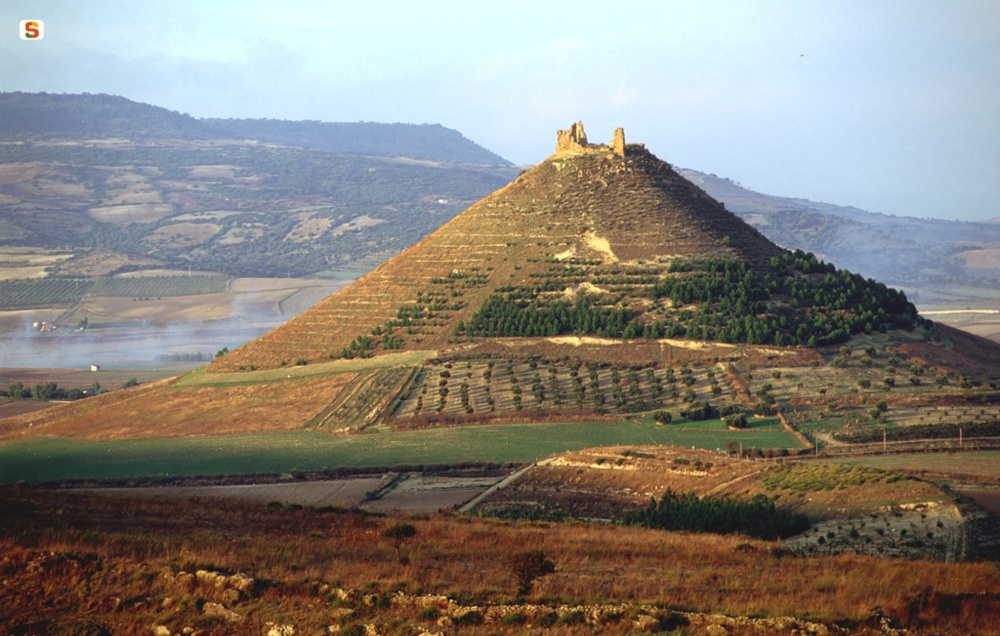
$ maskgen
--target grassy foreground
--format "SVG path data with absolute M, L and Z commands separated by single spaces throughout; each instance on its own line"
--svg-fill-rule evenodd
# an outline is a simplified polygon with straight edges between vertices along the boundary
M 31 482 L 85 478 L 93 479 L 276 472 L 415 464 L 452 464 L 462 462 L 530 462 L 555 453 L 595 446 L 662 444 L 709 449 L 724 449 L 728 441 L 741 442 L 745 448 L 796 448 L 800 445 L 791 434 L 773 430 L 733 432 L 722 430 L 661 426 L 645 421 L 628 420 L 619 422 L 541 423 L 509 424 L 339 436 L 308 432 L 287 432 L 102 442 L 92 442 L 53 438 L 33 439 L 0 446 L 0 483 Z
M 577 636 L 644 632 L 762 636 L 773 634 L 997 634 L 1000 629 L 1000 585 L 995 566 L 985 563 L 946 563 L 854 556 L 792 558 L 775 545 L 742 537 L 670 532 L 599 524 L 534 524 L 442 516 L 406 520 L 415 534 L 403 547 L 404 563 L 383 535 L 401 519 L 307 509 L 298 510 L 234 500 L 210 502 L 196 499 L 110 497 L 83 492 L 8 486 L 0 488 L 0 553 L 0 634 L 135 634 L 199 632 L 207 636 L 258 636 L 263 633 L 412 635 L 421 633 Z M 556 571 L 538 580 L 526 596 L 520 596 L 508 559 L 523 550 L 540 550 L 554 562 Z

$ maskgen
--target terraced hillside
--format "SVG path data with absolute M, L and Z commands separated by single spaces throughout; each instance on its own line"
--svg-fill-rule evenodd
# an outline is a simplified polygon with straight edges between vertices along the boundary
M 624 158 L 607 150 L 570 155 L 555 155 L 470 208 L 416 245 L 293 321 L 217 362 L 212 371 L 237 371 L 242 367 L 270 368 L 301 358 L 311 362 L 340 357 L 345 349 L 366 355 L 399 348 L 436 350 L 451 345 L 460 322 L 468 321 L 497 290 L 540 289 L 549 297 L 573 298 L 580 293 L 624 294 L 618 305 L 641 310 L 646 289 L 668 274 L 670 263 L 679 258 L 725 258 L 762 267 L 783 252 L 639 145 L 630 145 Z

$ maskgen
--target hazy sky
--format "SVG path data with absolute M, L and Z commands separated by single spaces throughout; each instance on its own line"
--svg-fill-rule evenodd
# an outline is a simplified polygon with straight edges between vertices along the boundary
M 567 2 L 380 0 L 270 1 L 0 0 L 0 91 L 26 91 L 111 93 L 202 117 L 246 117 L 443 124 L 516 163 L 536 163 L 554 152 L 555 130 L 581 119 L 592 142 L 609 140 L 616 125 L 672 165 L 716 173 L 763 192 L 830 202 L 891 214 L 976 220 L 1000 216 L 1000 4 L 994 0 L 729 1 Z M 43 19 L 45 39 L 31 42 L 17 37 L 21 19 Z

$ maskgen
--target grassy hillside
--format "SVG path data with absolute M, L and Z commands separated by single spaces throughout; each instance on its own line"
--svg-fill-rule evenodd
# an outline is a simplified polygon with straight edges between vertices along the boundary
M 48 271 L 54 275 L 73 274 L 80 263 L 96 252 L 119 262 L 118 271 L 149 267 L 194 268 L 241 276 L 301 276 L 318 274 L 351 279 L 420 239 L 476 200 L 508 182 L 516 172 L 508 162 L 440 125 L 348 124 L 262 120 L 220 120 L 214 123 L 115 96 L 0 93 L 0 153 L 0 244 L 8 246 L 58 247 L 74 255 Z
M 460 165 L 439 166 L 248 143 L 185 142 L 152 145 L 125 141 L 95 142 L 11 144 L 0 145 L 0 194 L 5 195 L 2 209 L 6 231 L 5 245 L 42 246 L 76 250 L 76 257 L 52 269 L 53 274 L 67 273 L 92 250 L 124 256 L 127 266 L 154 265 L 219 271 L 235 276 L 298 276 L 345 268 L 374 266 L 371 255 L 382 258 L 405 248 L 485 194 L 503 185 L 513 174 L 508 168 L 483 169 Z

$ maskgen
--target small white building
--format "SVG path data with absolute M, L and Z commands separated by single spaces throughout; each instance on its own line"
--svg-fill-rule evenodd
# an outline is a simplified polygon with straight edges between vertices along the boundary
M 91 364 L 89 369 L 93 372 L 99 372 L 101 367 L 97 364 Z

